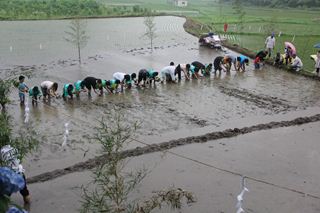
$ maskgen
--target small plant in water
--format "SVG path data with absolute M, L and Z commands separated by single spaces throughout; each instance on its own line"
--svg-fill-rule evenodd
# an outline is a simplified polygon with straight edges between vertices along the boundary
M 64 38 L 66 41 L 72 44 L 77 48 L 78 54 L 78 60 L 80 65 L 81 63 L 81 49 L 85 47 L 87 43 L 89 38 L 86 33 L 86 28 L 87 24 L 86 21 L 78 18 L 71 20 L 69 27 L 69 31 L 67 31 L 65 32 L 67 36 L 67 37 Z
M 90 212 L 140 213 L 148 213 L 157 208 L 161 208 L 165 203 L 173 209 L 181 209 L 183 199 L 186 199 L 188 204 L 196 201 L 192 193 L 183 190 L 179 188 L 172 188 L 168 190 L 157 191 L 145 201 L 138 201 L 135 199 L 130 199 L 130 193 L 134 191 L 139 183 L 143 180 L 147 173 L 146 169 L 142 169 L 134 172 L 124 172 L 125 163 L 122 154 L 123 147 L 132 140 L 132 137 L 137 127 L 137 124 L 131 125 L 124 121 L 123 115 L 114 110 L 111 117 L 109 114 L 107 121 L 103 119 L 100 123 L 100 126 L 97 130 L 97 135 L 93 138 L 102 145 L 102 151 L 105 157 L 96 168 L 93 172 L 93 177 L 94 181 L 86 186 L 82 187 L 83 191 L 82 196 L 82 207 L 81 212 L 85 213 Z
M 146 28 L 146 32 L 143 36 L 148 38 L 150 42 L 150 47 L 152 53 L 153 51 L 153 43 L 155 38 L 157 37 L 156 32 L 156 25 L 154 21 L 154 16 L 153 16 L 149 13 L 148 12 L 144 18 L 144 24 Z

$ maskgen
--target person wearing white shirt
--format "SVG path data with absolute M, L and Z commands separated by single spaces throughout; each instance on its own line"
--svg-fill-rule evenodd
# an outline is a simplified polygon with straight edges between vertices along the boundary
M 136 73 L 132 73 L 131 75 L 125 73 L 119 72 L 117 72 L 113 74 L 113 78 L 116 80 L 119 80 L 121 85 L 121 92 L 123 92 L 123 88 L 124 86 L 129 89 L 131 89 L 133 83 L 131 82 L 134 81 L 135 83 Z
M 175 73 L 176 69 L 176 66 L 175 68 L 173 61 L 172 63 L 171 61 L 170 66 L 168 66 L 164 67 L 161 71 L 161 83 L 163 83 L 165 79 L 168 83 L 169 82 L 175 83 L 176 77 L 175 78 L 176 71 Z
M 40 85 L 42 92 L 44 101 L 48 96 L 49 100 L 51 97 L 56 97 L 58 96 L 56 92 L 57 92 L 58 87 L 58 83 L 49 81 L 43 81 Z
M 268 50 L 268 56 L 270 59 L 271 55 L 271 54 L 275 46 L 275 42 L 276 42 L 274 35 L 274 33 L 271 34 L 271 35 L 267 37 L 265 42 L 267 50 Z
M 317 53 L 317 57 L 315 63 L 316 74 L 320 77 L 320 49 Z
M 294 54 L 293 55 L 293 61 L 290 67 L 291 69 L 298 72 L 299 71 L 300 71 L 303 66 L 303 64 L 300 58 Z

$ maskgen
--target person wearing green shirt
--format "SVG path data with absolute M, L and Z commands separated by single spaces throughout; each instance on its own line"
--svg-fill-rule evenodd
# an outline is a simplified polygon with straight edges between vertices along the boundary
M 33 87 L 30 89 L 29 89 L 28 93 L 29 91 L 29 97 L 32 97 L 32 104 L 33 106 L 38 104 L 38 96 L 39 98 L 41 97 L 41 93 L 38 87 L 39 86 L 35 86 Z
M 150 84 L 151 85 L 153 80 L 154 83 L 154 85 L 156 81 L 160 81 L 160 78 L 158 76 L 158 72 L 156 72 L 156 71 L 152 69 L 148 69 L 147 72 L 147 84 Z
M 105 85 L 104 88 L 111 94 L 112 94 L 117 91 L 119 84 L 120 84 L 122 83 L 118 80 L 115 79 L 109 80 L 108 81 L 102 80 L 105 81 Z
M 63 87 L 63 89 L 62 96 L 65 101 L 68 96 L 69 96 L 71 100 L 72 98 L 73 100 L 73 95 L 75 92 L 73 84 L 65 84 Z
M 87 92 L 87 89 L 86 91 L 85 86 L 81 80 L 78 80 L 78 81 L 74 83 L 74 88 L 76 96 L 77 97 L 79 97 L 81 92 Z

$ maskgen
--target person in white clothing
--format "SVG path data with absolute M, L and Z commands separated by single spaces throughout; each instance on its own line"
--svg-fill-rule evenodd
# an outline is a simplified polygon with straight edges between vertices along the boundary
M 170 66 L 168 66 L 164 67 L 161 71 L 161 83 L 163 83 L 165 79 L 168 83 L 169 82 L 175 83 L 176 77 L 175 78 L 176 70 L 176 66 L 175 68 L 173 61 L 172 63 L 171 61 Z
M 320 78 L 320 49 L 317 53 L 317 57 L 315 63 L 315 67 L 317 76 L 319 76 Z
M 290 69 L 291 69 L 298 72 L 299 71 L 300 71 L 303 66 L 303 64 L 301 60 L 298 56 L 295 55 L 297 54 L 293 54 L 293 61 L 291 65 L 290 64 Z
M 274 49 L 276 40 L 275 41 L 274 33 L 271 34 L 271 35 L 267 37 L 265 42 L 267 50 L 268 50 L 268 56 L 270 59 L 273 49 Z
M 125 87 L 129 89 L 131 89 L 133 83 L 132 81 L 136 82 L 136 73 L 132 73 L 131 75 L 125 73 L 119 72 L 117 72 L 113 74 L 113 78 L 116 80 L 119 80 L 121 85 L 121 90 L 122 92 L 124 87 Z
M 59 95 L 56 93 L 58 88 L 58 83 L 49 81 L 43 81 L 40 85 L 44 101 L 48 97 L 49 100 L 52 97 L 56 97 Z

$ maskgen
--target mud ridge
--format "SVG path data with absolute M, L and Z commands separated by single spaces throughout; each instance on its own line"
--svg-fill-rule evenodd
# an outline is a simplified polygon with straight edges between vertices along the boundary
M 218 86 L 221 91 L 221 92 L 227 95 L 235 97 L 245 101 L 248 101 L 252 103 L 261 108 L 265 108 L 270 110 L 276 112 L 288 111 L 292 109 L 296 109 L 297 107 L 287 104 L 285 100 L 282 100 L 276 97 L 267 96 L 263 95 L 257 95 L 252 93 L 245 89 L 229 88 L 222 86 Z
M 226 138 L 234 137 L 240 135 L 262 130 L 273 129 L 282 127 L 286 127 L 305 124 L 320 121 L 320 113 L 315 115 L 306 117 L 300 117 L 289 121 L 271 122 L 263 124 L 259 124 L 248 127 L 229 129 L 222 131 L 208 133 L 203 135 L 183 138 L 172 140 L 165 142 L 157 144 L 153 144 L 142 147 L 136 147 L 138 148 L 122 151 L 120 154 L 123 159 L 130 157 L 140 156 L 145 154 L 164 151 L 177 147 L 189 144 L 198 143 L 204 143 L 208 141 Z M 72 166 L 48 172 L 32 177 L 28 178 L 27 181 L 29 184 L 43 182 L 51 180 L 71 173 L 78 172 L 85 170 L 91 169 L 105 162 L 107 162 L 109 157 L 107 155 L 103 155 L 92 159 L 86 160 L 88 161 L 78 163 Z

